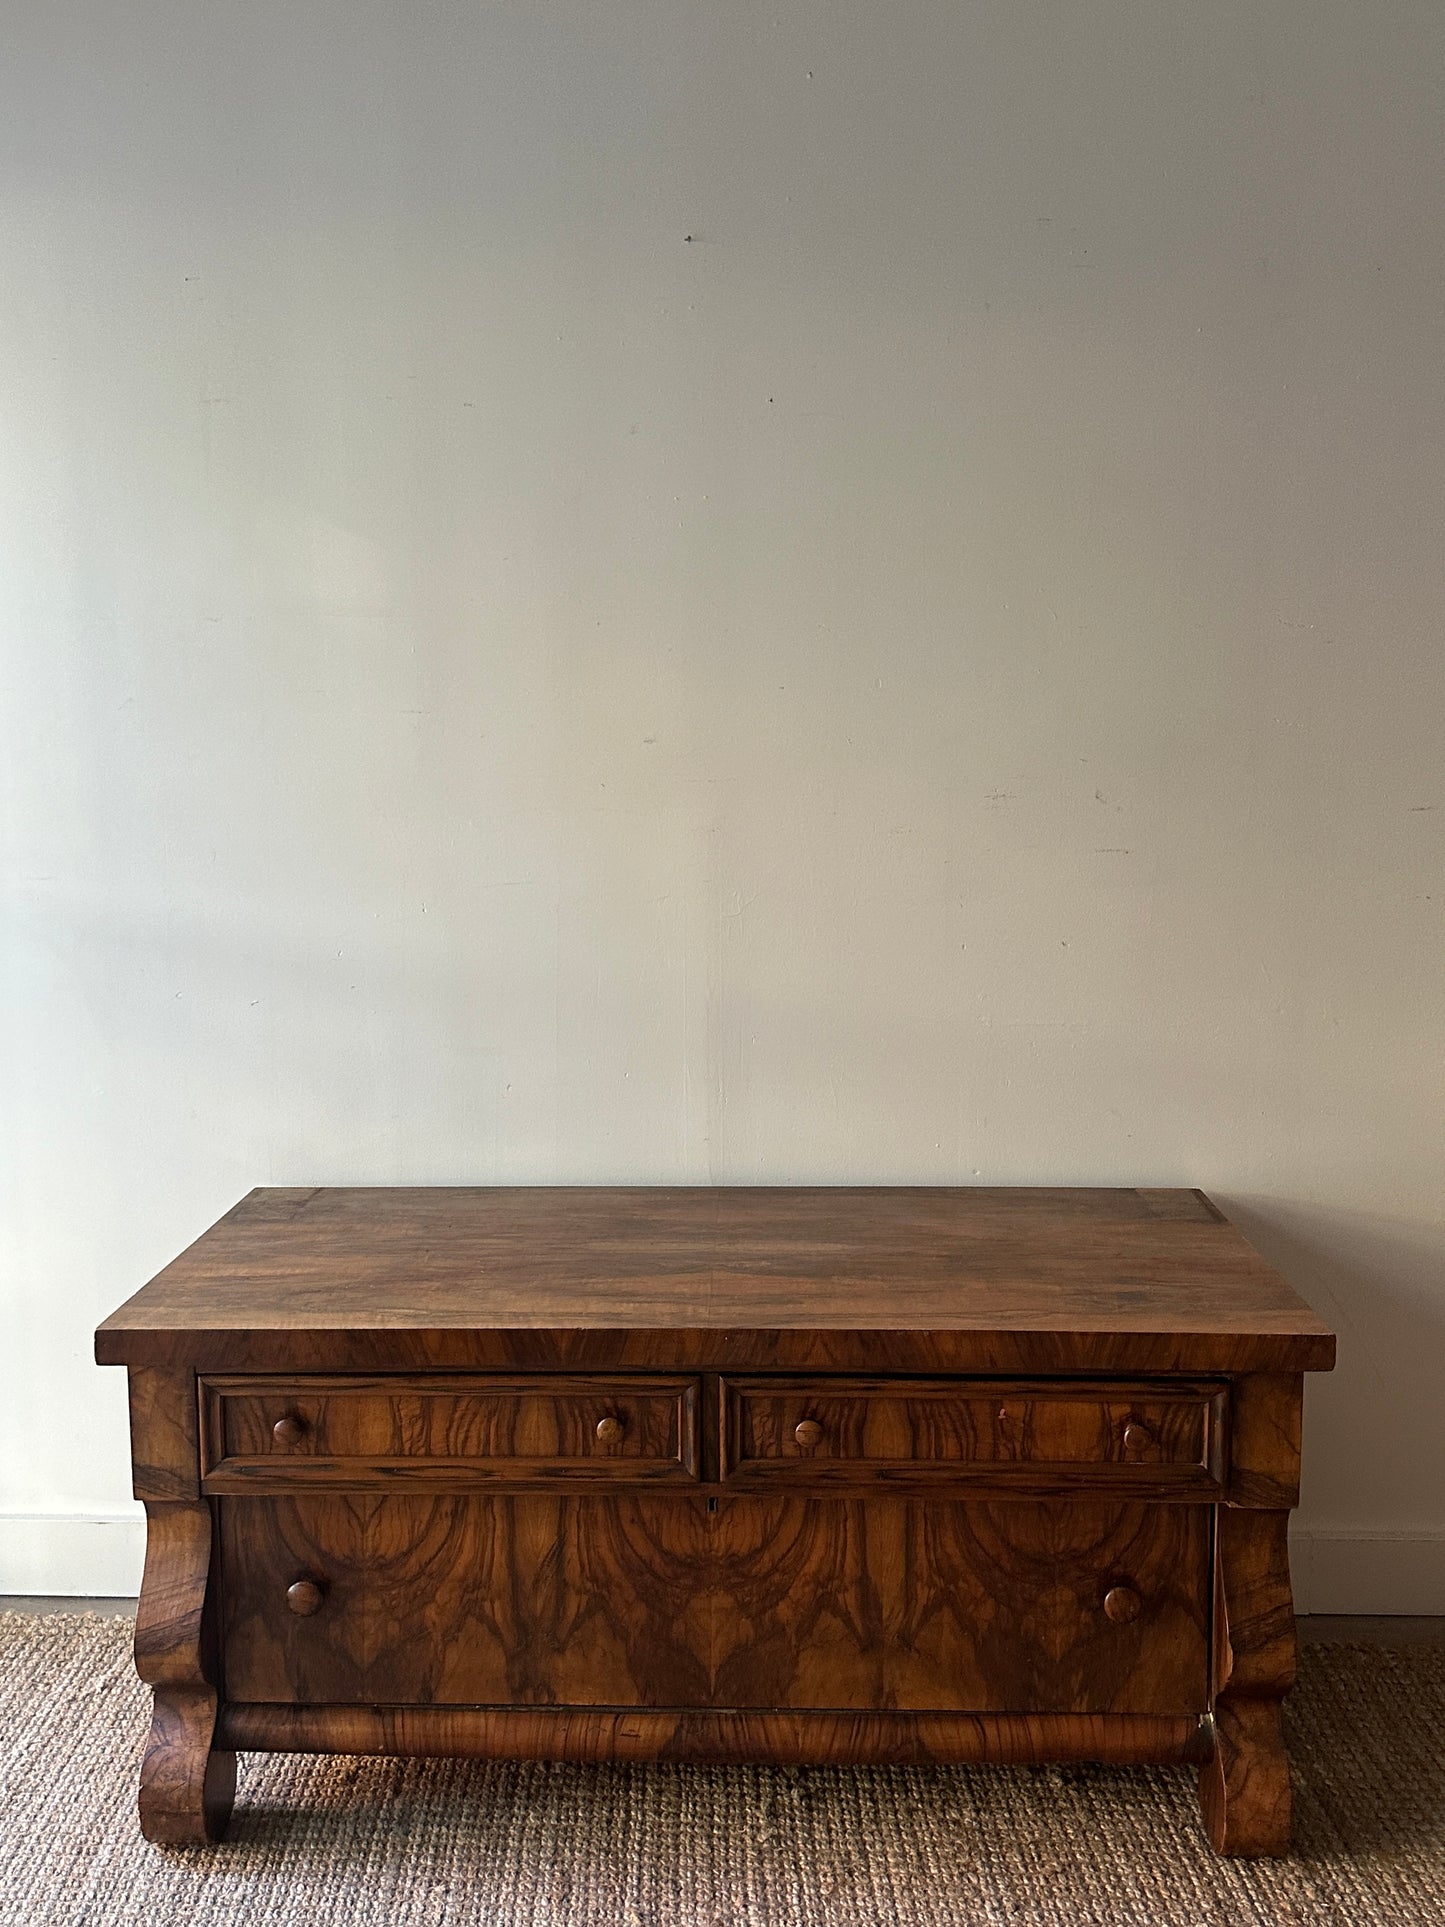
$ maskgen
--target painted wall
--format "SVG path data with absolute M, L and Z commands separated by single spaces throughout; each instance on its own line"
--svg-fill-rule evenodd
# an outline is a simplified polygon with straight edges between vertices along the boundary
M 4 8 L 0 127 L 5 888 L 0 1589 L 119 1590 L 137 1574 L 121 1378 L 89 1364 L 93 1323 L 254 1183 L 613 1180 L 1202 1183 L 1340 1326 L 1341 1370 L 1312 1389 L 1298 1566 L 1307 1605 L 1445 1610 L 1445 1249 L 1441 1191 L 1445 657 L 1440 640 L 1443 12 L 1422 4 L 786 0 L 769 6 L 326 0 L 241 6 L 16 0 Z

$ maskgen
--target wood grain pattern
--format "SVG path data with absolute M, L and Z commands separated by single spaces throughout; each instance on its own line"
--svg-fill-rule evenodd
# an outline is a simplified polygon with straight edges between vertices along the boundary
M 1230 1433 L 1230 1504 L 1268 1509 L 1289 1509 L 1298 1503 L 1302 1439 L 1303 1378 L 1297 1374 L 1252 1374 L 1238 1380 L 1233 1388 Z
M 976 1469 L 988 1468 L 992 1491 L 1056 1491 L 1087 1484 L 1098 1493 L 1205 1498 L 1221 1495 L 1224 1388 L 1215 1383 L 1117 1385 L 1070 1381 L 840 1379 L 815 1375 L 811 1378 L 725 1379 L 720 1386 L 721 1475 L 734 1489 L 785 1485 L 794 1490 L 888 1485 L 969 1487 Z
M 1200 1795 L 1207 1831 L 1216 1851 L 1245 1857 L 1276 1856 L 1289 1851 L 1292 1803 L 1289 1764 L 1283 1738 L 1282 1700 L 1295 1682 L 1297 1642 L 1288 1559 L 1288 1512 L 1221 1508 L 1218 1514 L 1216 1558 L 1214 1757 L 1200 1769 Z
M 934 1188 L 540 1188 L 256 1191 L 98 1329 L 100 1362 L 181 1363 L 205 1370 L 554 1369 L 998 1371 L 1049 1374 L 1062 1371 L 1284 1372 L 1330 1366 L 1333 1336 L 1209 1202 L 1193 1192 Z
M 680 1760 L 709 1763 L 852 1764 L 1015 1764 L 1047 1761 L 1158 1764 L 1197 1762 L 1209 1756 L 1213 1742 L 1207 1721 L 1194 1717 L 1166 1718 L 1135 1714 L 1057 1715 L 709 1711 L 694 1709 L 513 1708 L 247 1704 L 224 1707 L 220 1734 L 227 1746 L 249 1750 L 578 1761 L 582 1762 Z
M 693 1377 L 529 1377 L 317 1377 L 282 1379 L 221 1376 L 201 1380 L 204 1487 L 208 1492 L 378 1486 L 412 1481 L 436 1485 L 691 1483 L 698 1475 L 697 1381 Z
M 209 1504 L 147 1501 L 147 1552 L 135 1634 L 135 1662 L 140 1678 L 153 1688 L 153 1718 L 143 1762 L 139 1798 L 140 1824 L 147 1840 L 189 1846 L 221 1838 L 229 1816 L 235 1788 L 235 1752 L 214 1744 L 219 1700 L 213 1630 L 214 1609 L 209 1584 L 212 1566 L 213 1522 Z
M 791 1497 L 724 1502 L 716 1513 L 720 1605 L 713 1671 L 717 1704 L 779 1707 L 854 1706 L 926 1710 L 1184 1713 L 1203 1710 L 1207 1700 L 1205 1620 L 1198 1587 L 1207 1556 L 1208 1519 L 1199 1508 L 1084 1503 L 963 1504 L 885 1498 L 818 1500 Z M 1121 1579 L 1139 1589 L 1144 1608 L 1134 1625 L 1117 1627 L 1103 1613 L 1104 1596 Z
M 191 1843 L 219 1836 L 230 1804 L 236 1744 L 524 1754 L 531 1757 L 831 1760 L 1198 1759 L 1209 1836 L 1223 1853 L 1279 1853 L 1289 1838 L 1289 1780 L 1279 1713 L 1295 1664 L 1285 1525 L 1298 1491 L 1302 1373 L 1333 1363 L 1334 1338 L 1201 1194 L 1181 1191 L 463 1189 L 256 1191 L 99 1329 L 97 1358 L 130 1365 L 134 1483 L 151 1519 L 136 1663 L 155 1693 L 140 1808 L 150 1838 Z
M 631 1493 L 625 1497 L 324 1497 L 219 1501 L 226 1572 L 225 1665 L 230 1699 L 274 1702 L 802 1708 L 1199 1714 L 1208 1706 L 1208 1511 L 1200 1508 L 1058 1504 L 971 1505 L 894 1499 L 737 1498 L 719 1502 Z M 1143 1610 L 1131 1625 L 1114 1625 L 1103 1611 L 1104 1594 L 1122 1582 L 1140 1592 Z M 324 1608 L 301 1621 L 286 1609 L 286 1587 L 304 1577 L 323 1585 Z
M 167 1370 L 144 1366 L 131 1366 L 128 1376 L 133 1491 L 137 1500 L 174 1501 L 193 1500 L 199 1497 L 198 1422 L 194 1372 L 187 1369 Z

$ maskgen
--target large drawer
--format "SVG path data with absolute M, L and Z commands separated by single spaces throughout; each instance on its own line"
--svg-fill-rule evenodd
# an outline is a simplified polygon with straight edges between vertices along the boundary
M 207 1376 L 200 1383 L 203 1487 L 212 1493 L 400 1484 L 517 1486 L 696 1481 L 698 1384 L 694 1378 L 630 1375 L 494 1377 L 255 1377 Z
M 1213 1382 L 1142 1382 L 756 1378 L 727 1378 L 721 1383 L 721 1476 L 735 1486 L 822 1489 L 896 1484 L 1045 1492 L 1078 1490 L 1145 1496 L 1213 1498 L 1224 1488 L 1225 1388 Z
M 652 1492 L 537 1493 L 314 1493 L 219 1500 L 224 1693 L 229 1700 L 299 1704 L 584 1706 L 1197 1714 L 1207 1709 L 1213 1508 L 1206 1506 L 858 1497 Z

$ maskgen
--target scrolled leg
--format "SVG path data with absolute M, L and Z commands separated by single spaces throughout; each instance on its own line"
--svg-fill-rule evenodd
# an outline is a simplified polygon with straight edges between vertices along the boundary
M 157 1688 L 154 1694 L 154 1713 L 141 1774 L 139 1810 L 142 1833 L 151 1842 L 178 1845 L 197 1845 L 222 1839 L 233 1804 L 236 1773 L 235 1754 L 212 1748 L 217 1710 L 214 1694 Z
M 1279 1856 L 1289 1852 L 1292 1802 L 1289 1764 L 1282 1736 L 1281 1710 L 1279 1700 L 1242 1700 L 1219 1708 L 1215 1717 L 1215 1756 L 1200 1769 L 1200 1800 L 1210 1844 L 1221 1854 L 1243 1857 Z
M 1288 1511 L 1219 1509 L 1216 1563 L 1216 1631 L 1215 1752 L 1200 1772 L 1200 1800 L 1209 1840 L 1220 1854 L 1244 1857 L 1279 1856 L 1290 1850 L 1292 1800 L 1289 1764 L 1283 1738 L 1281 1702 L 1295 1680 L 1297 1646 L 1287 1547 Z
M 148 1532 L 146 1562 L 138 1611 L 135 1647 L 137 1672 L 153 1689 L 154 1713 L 141 1773 L 139 1810 L 142 1833 L 153 1843 L 199 1845 L 221 1839 L 230 1816 L 235 1784 L 235 1755 L 213 1747 L 218 1707 L 207 1595 L 211 1572 L 213 1528 L 210 1505 L 202 1502 L 147 1502 Z

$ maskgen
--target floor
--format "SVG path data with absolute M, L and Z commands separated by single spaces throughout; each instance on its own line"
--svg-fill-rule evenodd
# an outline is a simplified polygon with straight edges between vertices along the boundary
M 1191 1769 L 1092 1767 L 811 1769 L 563 1766 L 548 1762 L 243 1755 L 236 1815 L 225 1845 L 203 1850 L 158 1850 L 138 1835 L 134 1793 L 150 1707 L 131 1660 L 130 1601 L 107 1601 L 105 1613 L 64 1610 L 0 1614 L 0 1922 L 6 1927 L 250 1927 L 275 1921 L 326 1927 L 857 1927 L 1291 1927 L 1445 1927 L 1445 1630 L 1437 1619 L 1402 1639 L 1399 1621 L 1330 1623 L 1302 1646 L 1300 1682 L 1285 1709 L 1295 1777 L 1295 1849 L 1287 1860 L 1219 1861 L 1204 1843 Z

